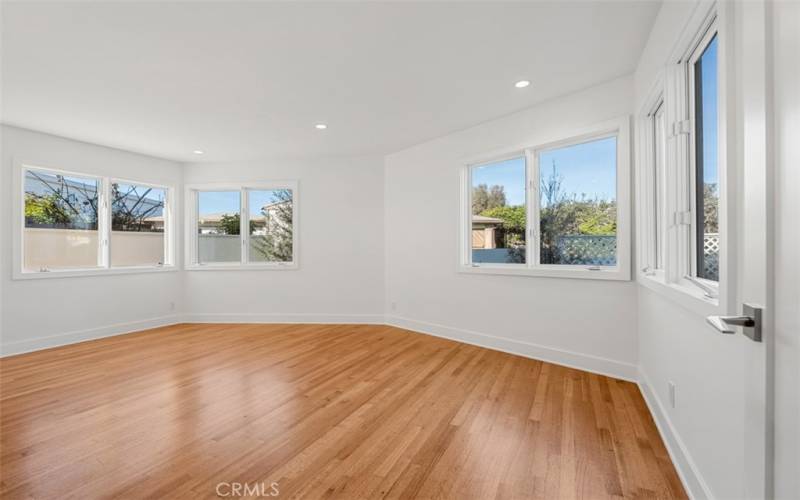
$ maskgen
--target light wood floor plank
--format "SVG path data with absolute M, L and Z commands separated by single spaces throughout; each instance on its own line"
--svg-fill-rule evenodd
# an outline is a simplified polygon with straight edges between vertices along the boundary
M 281 498 L 548 498 L 686 497 L 638 388 L 632 383 L 386 326 L 364 325 L 262 325 L 186 324 L 157 329 L 0 359 L 0 498 L 216 498 L 218 483 L 247 483 L 250 487 L 277 482 Z

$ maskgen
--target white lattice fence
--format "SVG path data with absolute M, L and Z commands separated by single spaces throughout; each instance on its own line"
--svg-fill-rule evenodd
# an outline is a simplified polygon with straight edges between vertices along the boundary
M 569 236 L 562 236 L 557 239 L 558 263 L 570 265 L 616 265 L 616 253 L 617 247 L 616 236 L 582 235 L 571 235 Z
M 704 253 L 704 276 L 710 279 L 718 280 L 719 272 L 719 233 L 706 233 L 704 236 L 704 243 L 703 247 Z

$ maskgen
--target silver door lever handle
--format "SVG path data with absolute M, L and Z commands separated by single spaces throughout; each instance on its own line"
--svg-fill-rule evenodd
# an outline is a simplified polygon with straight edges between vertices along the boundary
M 734 334 L 736 330 L 726 325 L 728 325 L 751 327 L 755 326 L 755 322 L 753 318 L 748 316 L 707 316 L 706 321 L 722 333 L 729 334 Z
M 745 303 L 743 306 L 743 315 L 737 316 L 707 316 L 706 321 L 717 330 L 724 334 L 732 334 L 736 332 L 734 326 L 742 327 L 743 332 L 747 337 L 756 342 L 762 342 L 762 316 L 763 308 L 759 306 Z

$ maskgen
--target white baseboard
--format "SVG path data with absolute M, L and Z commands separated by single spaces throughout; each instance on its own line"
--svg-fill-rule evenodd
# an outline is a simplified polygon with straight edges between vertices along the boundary
M 320 324 L 383 324 L 518 355 L 550 362 L 631 381 L 636 381 L 636 369 L 634 365 L 585 354 L 577 353 L 491 335 L 393 316 L 388 317 L 378 314 L 307 314 L 209 313 L 203 314 L 173 315 L 133 322 L 124 323 L 4 344 L 0 348 L 0 356 L 7 356 L 29 352 L 179 323 L 297 323 Z
M 653 389 L 645 372 L 639 366 L 639 386 L 649 410 L 654 420 L 672 461 L 687 493 L 691 499 L 710 499 L 714 498 L 706 482 L 703 478 L 687 449 L 672 423 L 664 406 Z
M 384 322 L 388 325 L 482 347 L 565 366 L 612 377 L 635 382 L 637 374 L 637 369 L 635 365 L 605 358 L 563 350 L 555 348 L 487 334 L 394 316 L 387 316 Z
M 182 322 L 183 318 L 179 315 L 171 315 L 151 319 L 110 325 L 83 330 L 70 332 L 27 340 L 0 344 L 0 357 L 3 357 L 20 354 L 92 340 L 129 333 L 174 324 Z
M 321 314 L 291 313 L 287 314 L 275 313 L 202 313 L 184 315 L 183 321 L 187 323 L 296 323 L 319 324 L 384 324 L 384 318 L 382 314 Z
M 385 317 L 379 314 L 311 314 L 213 313 L 200 314 L 173 315 L 147 320 L 118 324 L 6 344 L 0 347 L 1 356 L 7 356 L 143 330 L 178 323 L 296 323 L 319 324 L 384 324 L 465 343 L 592 372 L 632 381 L 636 380 L 636 365 L 585 354 L 577 353 L 506 338 L 393 316 Z

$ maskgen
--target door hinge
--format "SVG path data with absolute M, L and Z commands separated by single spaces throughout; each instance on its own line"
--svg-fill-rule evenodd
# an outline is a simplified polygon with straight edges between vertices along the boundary
M 673 212 L 673 225 L 691 225 L 692 221 L 691 213 L 692 212 L 688 211 Z
M 690 120 L 682 120 L 673 123 L 672 128 L 672 136 L 676 136 L 684 134 L 688 134 L 691 132 L 690 125 Z

